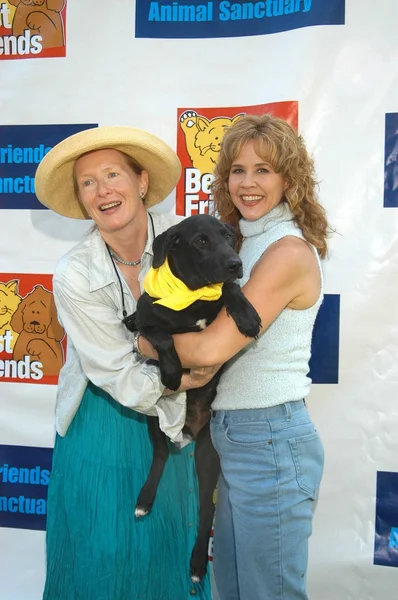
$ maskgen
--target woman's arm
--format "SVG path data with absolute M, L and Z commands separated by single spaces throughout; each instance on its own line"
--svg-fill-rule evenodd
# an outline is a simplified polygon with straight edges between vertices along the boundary
M 163 393 L 163 396 L 169 396 L 178 392 L 183 392 L 188 391 L 191 389 L 203 387 L 205 385 L 211 380 L 221 367 L 223 365 L 218 365 L 207 367 L 199 367 L 191 368 L 189 372 L 183 373 L 180 387 L 177 391 L 173 391 L 166 388 Z
M 320 275 L 313 249 L 300 239 L 289 237 L 273 244 L 263 255 L 254 268 L 249 280 L 242 290 L 247 299 L 252 303 L 260 316 L 263 330 L 267 329 L 286 307 L 301 309 L 309 307 L 316 302 L 320 291 Z M 231 317 L 223 309 L 212 324 L 201 332 L 173 335 L 175 346 L 184 367 L 190 368 L 198 365 L 206 367 L 224 363 L 253 341 L 240 333 Z M 156 353 L 147 340 L 140 338 L 140 350 L 145 356 L 156 357 Z
M 201 387 L 209 381 L 218 369 L 213 368 L 197 370 L 184 374 L 179 391 L 166 390 L 161 381 L 158 367 L 136 358 L 132 351 L 132 335 L 126 328 L 117 314 L 117 305 L 112 306 L 113 301 L 107 290 L 101 289 L 90 292 L 88 282 L 84 274 L 70 266 L 67 272 L 55 273 L 53 280 L 54 297 L 59 318 L 63 325 L 69 338 L 78 354 L 84 372 L 90 381 L 108 393 L 117 401 L 127 407 L 149 414 L 161 396 L 168 396 L 194 388 Z
M 67 272 L 55 273 L 53 280 L 54 297 L 59 318 L 63 325 L 69 340 L 73 345 L 79 357 L 82 369 L 89 380 L 95 385 L 107 392 L 119 403 L 144 413 L 149 412 L 162 394 L 164 389 L 156 367 L 136 358 L 132 351 L 132 338 L 118 316 L 116 301 L 112 307 L 112 299 L 109 295 L 109 287 L 89 292 L 89 284 L 85 275 L 72 266 L 67 267 Z

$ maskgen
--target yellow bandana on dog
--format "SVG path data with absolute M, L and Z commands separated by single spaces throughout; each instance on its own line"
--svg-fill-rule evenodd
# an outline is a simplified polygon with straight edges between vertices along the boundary
M 144 279 L 143 284 L 144 289 L 151 297 L 160 298 L 153 303 L 159 304 L 176 311 L 184 309 L 198 300 L 212 301 L 217 300 L 221 297 L 222 291 L 222 283 L 213 284 L 194 290 L 189 289 L 184 283 L 173 274 L 167 260 L 157 269 L 151 268 Z

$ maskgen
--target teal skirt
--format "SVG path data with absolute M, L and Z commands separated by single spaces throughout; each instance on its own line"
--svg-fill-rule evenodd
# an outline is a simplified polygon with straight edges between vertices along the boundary
M 52 471 L 48 493 L 47 518 L 47 574 L 43 600 L 190 600 L 194 597 L 204 600 L 210 600 L 211 596 L 208 576 L 199 584 L 192 584 L 189 574 L 189 562 L 197 531 L 198 513 L 198 492 L 194 461 L 194 445 L 190 444 L 180 451 L 170 443 L 171 452 L 162 476 L 154 506 L 150 514 L 139 519 L 134 516 L 135 502 L 149 472 L 152 456 L 152 447 L 147 427 L 146 417 L 115 402 L 109 395 L 89 383 L 79 409 L 65 437 L 57 436 L 54 450 Z

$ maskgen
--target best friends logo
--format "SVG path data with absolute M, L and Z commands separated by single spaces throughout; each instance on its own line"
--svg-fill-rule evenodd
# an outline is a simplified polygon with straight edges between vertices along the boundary
M 0 137 L 1 141 L 0 152 L 0 209 L 46 209 L 35 197 L 34 178 L 37 167 L 41 160 L 51 149 L 55 145 L 67 137 L 81 131 L 98 126 L 93 124 L 83 124 L 79 125 L 8 125 L 0 126 Z
M 10 274 L 0 273 L 0 382 L 57 384 L 59 372 L 64 362 L 66 347 L 65 331 L 58 320 L 52 290 L 52 275 Z
M 66 57 L 65 27 L 66 19 L 66 0 L 9 0 L 0 3 L 0 59 L 32 58 L 43 57 Z
M 204 38 L 231 37 L 270 34 L 295 29 L 320 25 L 343 25 L 345 20 L 345 0 L 267 0 L 247 2 L 236 2 L 225 0 L 218 0 L 206 2 L 194 1 L 189 3 L 173 1 L 136 0 L 136 37 L 147 38 Z
M 0 527 L 18 528 L 44 531 L 46 527 L 47 499 L 48 484 L 50 477 L 53 449 L 17 446 L 0 445 Z
M 261 115 L 267 113 L 286 119 L 293 127 L 298 128 L 298 104 L 295 100 L 246 107 L 210 108 L 182 108 L 177 111 L 178 126 L 177 135 L 177 152 L 183 167 L 183 174 L 178 183 L 176 192 L 177 196 L 176 213 L 185 216 L 208 213 L 209 204 L 212 200 L 211 185 L 214 179 L 213 171 L 220 149 L 222 139 L 226 129 L 234 123 L 243 115 L 247 113 Z

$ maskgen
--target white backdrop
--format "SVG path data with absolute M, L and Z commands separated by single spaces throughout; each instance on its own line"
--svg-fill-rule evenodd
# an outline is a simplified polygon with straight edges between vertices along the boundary
M 132 0 L 87 0 L 80 2 L 69 0 L 66 10 L 66 58 L 9 59 L 0 54 L 0 125 L 116 124 L 136 126 L 151 131 L 176 148 L 178 107 L 237 107 L 287 101 L 298 101 L 298 125 L 316 159 L 321 195 L 331 223 L 337 231 L 330 243 L 330 259 L 325 265 L 325 292 L 340 295 L 339 380 L 333 384 L 313 384 L 308 406 L 325 443 L 326 467 L 315 517 L 310 549 L 309 590 L 311 600 L 371 600 L 396 597 L 398 581 L 398 559 L 393 549 L 389 552 L 390 567 L 374 565 L 377 472 L 391 472 L 390 502 L 396 515 L 388 525 L 398 527 L 398 489 L 392 485 L 397 471 L 398 429 L 397 385 L 398 381 L 398 257 L 397 208 L 383 206 L 386 114 L 398 113 L 397 42 L 398 4 L 395 0 L 346 0 L 345 24 L 308 27 L 267 35 L 199 39 L 148 39 L 135 37 L 135 7 Z M 48 211 L 7 206 L 5 193 L 0 193 L 0 281 L 7 281 L 6 274 L 52 274 L 55 263 L 87 230 L 87 223 L 71 221 Z M 0 381 L 0 445 L 50 448 L 53 443 L 54 385 Z M 4 525 L 0 530 L 0 600 L 40 600 L 44 579 L 44 531 Z M 174 211 L 174 195 L 159 208 L 165 211 Z M 5 129 L 0 127 L 0 149 L 9 143 Z M 2 477 L 0 460 L 0 498 L 6 494 Z M 5 165 L 0 162 L 0 177 L 4 177 Z

